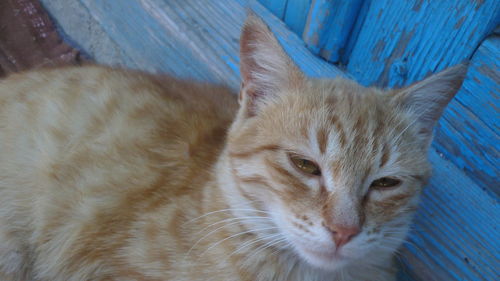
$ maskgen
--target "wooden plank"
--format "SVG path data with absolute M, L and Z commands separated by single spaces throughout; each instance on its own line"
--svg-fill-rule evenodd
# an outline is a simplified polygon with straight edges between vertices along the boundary
M 461 90 L 447 108 L 436 131 L 436 136 L 434 144 L 436 148 L 461 169 L 481 187 L 500 196 L 500 121 L 500 37 L 494 36 L 484 41 L 471 59 L 468 73 Z
M 304 40 L 312 52 L 319 55 L 329 61 L 334 62 L 338 62 L 343 52 L 356 21 L 364 0 L 354 0 L 350 1 L 334 0 L 313 0 L 309 12 L 303 35 Z
M 273 13 L 274 15 L 280 19 L 284 19 L 287 3 L 287 2 L 291 0 L 258 0 L 261 4 Z
M 104 1 L 80 0 L 88 9 L 92 11 L 92 15 L 101 25 L 114 41 L 118 43 L 139 68 L 153 72 L 162 71 L 169 72 L 176 76 L 208 81 L 212 81 L 216 80 L 214 76 L 207 66 L 198 59 L 192 50 L 179 41 L 170 40 L 170 36 L 174 30 L 168 30 L 159 22 L 151 19 L 152 17 L 138 1 Z
M 148 0 L 138 1 L 132 0 L 114 1 L 80 0 L 92 13 L 113 40 L 119 44 L 141 69 L 167 72 L 182 77 L 227 84 L 235 89 L 239 87 L 238 55 L 240 30 L 246 15 L 246 9 L 250 7 L 268 23 L 273 31 L 279 34 L 280 40 L 285 49 L 303 70 L 309 75 L 334 77 L 343 73 L 335 67 L 309 53 L 301 39 L 287 28 L 284 24 L 259 3 L 253 0 L 250 5 L 244 0 L 239 1 L 225 0 L 210 0 L 201 2 L 196 0 L 172 0 L 167 2 L 160 0 Z M 113 9 L 113 13 L 108 12 Z
M 331 1 L 323 0 L 313 0 L 309 11 L 305 28 L 303 34 L 303 39 L 313 53 L 319 54 L 322 44 L 319 40 L 325 38 L 321 36 L 324 29 L 326 29 L 326 25 L 328 21 L 329 16 L 328 16 L 330 12 L 333 8 Z
M 347 70 L 357 78 L 363 85 L 396 86 L 406 85 L 414 81 L 421 79 L 430 73 L 458 63 L 470 57 L 483 39 L 498 25 L 500 18 L 500 2 L 496 0 L 490 0 L 472 1 L 468 0 L 446 1 L 434 1 L 412 0 L 405 1 L 393 0 L 370 1 L 367 15 L 348 61 Z
M 304 30 L 304 26 L 305 26 L 308 14 L 309 9 L 311 4 L 311 0 L 288 0 L 287 3 L 285 12 L 284 17 L 284 21 L 287 25 L 289 29 L 296 33 L 300 38 Z
M 473 107 L 469 107 L 473 114 L 482 121 L 486 123 L 496 134 L 500 133 L 499 113 L 500 109 L 500 35 L 495 35 L 484 41 L 472 57 L 467 77 L 462 88 L 465 93 L 457 96 L 460 103 L 467 106 L 474 105 Z
M 79 0 L 39 0 L 54 21 L 63 40 L 69 43 L 82 52 L 84 58 L 91 58 L 98 61 L 103 64 L 130 68 L 134 69 L 138 68 L 135 64 L 120 47 L 109 36 L 101 27 L 99 23 L 91 16 L 88 10 L 81 4 Z
M 500 257 L 500 228 L 500 207 L 498 198 L 484 191 L 452 164 L 432 150 L 430 154 L 430 159 L 434 167 L 434 173 L 429 185 L 424 191 L 422 198 L 409 239 L 401 251 L 401 259 L 405 267 L 400 273 L 400 280 L 442 281 L 447 280 L 497 280 L 500 275 L 498 264 Z
M 347 40 L 340 55 L 340 59 L 339 64 L 344 66 L 348 64 L 349 59 L 358 39 L 369 11 L 371 0 L 364 0 L 360 8 L 355 22 Z

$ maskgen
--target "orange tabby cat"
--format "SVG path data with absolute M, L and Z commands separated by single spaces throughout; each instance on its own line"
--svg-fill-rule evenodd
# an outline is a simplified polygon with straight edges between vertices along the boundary
M 268 28 L 254 16 L 250 16 L 243 29 L 241 41 L 241 63 L 242 85 L 238 107 L 236 96 L 223 87 L 179 81 L 172 78 L 95 66 L 42 70 L 14 75 L 0 82 L 0 280 L 66 281 L 71 280 L 302 280 L 383 281 L 394 280 L 393 255 L 404 239 L 422 187 L 428 178 L 430 169 L 426 156 L 435 122 L 460 85 L 465 71 L 463 66 L 452 68 L 405 89 L 388 91 L 363 87 L 346 79 L 322 80 L 305 77 L 285 54 Z

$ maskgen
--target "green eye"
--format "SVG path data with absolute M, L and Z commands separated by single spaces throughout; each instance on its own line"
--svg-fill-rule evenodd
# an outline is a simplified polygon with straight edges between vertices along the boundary
M 321 171 L 319 167 L 313 162 L 312 161 L 301 158 L 299 156 L 295 156 L 291 155 L 290 158 L 293 164 L 300 170 L 305 173 L 318 176 L 321 175 Z
M 375 181 L 372 182 L 370 187 L 377 189 L 386 189 L 390 188 L 395 187 L 401 184 L 401 181 L 397 179 L 386 177 L 375 180 Z

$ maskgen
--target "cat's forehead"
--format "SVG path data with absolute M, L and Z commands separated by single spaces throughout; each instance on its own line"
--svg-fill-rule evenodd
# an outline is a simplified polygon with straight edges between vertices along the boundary
M 354 82 L 343 79 L 327 80 L 311 79 L 301 87 L 293 90 L 291 94 L 281 103 L 280 108 L 274 108 L 269 112 L 273 115 L 280 117 L 283 127 L 290 133 L 300 133 L 308 138 L 313 131 L 323 135 L 344 133 L 345 138 L 339 137 L 338 141 L 343 143 L 349 139 L 353 141 L 362 135 L 385 131 L 399 117 L 396 111 L 390 106 L 389 94 L 377 89 L 363 87 Z
M 344 165 L 352 162 L 352 168 L 364 169 L 373 164 L 391 141 L 397 138 L 399 127 L 403 127 L 407 120 L 403 120 L 401 114 L 390 105 L 389 94 L 378 89 L 366 88 L 348 80 L 338 79 L 336 80 L 311 80 L 305 85 L 293 93 L 276 108 L 272 108 L 264 118 L 268 134 L 274 135 L 286 144 L 286 148 L 296 150 L 316 159 L 322 159 L 327 162 L 343 161 Z
M 330 80 L 310 79 L 305 84 L 285 94 L 273 105 L 268 107 L 260 117 L 261 132 L 265 135 L 264 142 L 283 144 L 286 149 L 294 150 L 314 159 L 322 159 L 326 162 L 338 161 L 350 161 L 372 165 L 389 149 L 396 150 L 400 147 L 407 147 L 406 143 L 412 143 L 410 129 L 403 135 L 401 134 L 411 122 L 406 114 L 392 102 L 393 93 L 374 88 L 366 88 L 352 81 L 341 79 Z M 354 165 L 361 169 L 360 165 Z
M 316 96 L 317 98 L 310 99 L 309 102 L 313 103 L 318 107 L 327 107 L 333 110 L 339 114 L 360 114 L 372 112 L 380 107 L 382 103 L 387 102 L 388 96 L 384 91 L 374 88 L 366 88 L 353 81 L 341 78 L 335 79 L 309 79 L 307 83 L 304 84 L 303 90 L 307 96 L 312 97 Z

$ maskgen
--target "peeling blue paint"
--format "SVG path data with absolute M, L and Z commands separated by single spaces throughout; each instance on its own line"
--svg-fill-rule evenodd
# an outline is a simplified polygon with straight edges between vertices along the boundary
M 359 12 L 364 1 L 360 0 L 345 1 L 339 0 L 313 0 L 311 6 L 303 35 L 303 38 L 310 50 L 331 62 L 339 62 L 340 58 L 343 54 L 352 30 L 358 18 Z

